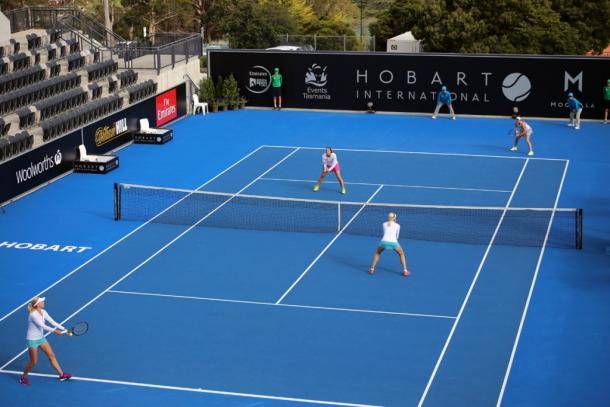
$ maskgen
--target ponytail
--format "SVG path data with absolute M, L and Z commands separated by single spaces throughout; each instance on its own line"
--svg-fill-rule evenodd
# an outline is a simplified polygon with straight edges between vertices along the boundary
M 28 312 L 30 312 L 31 313 L 33 311 L 36 304 L 40 298 L 38 297 L 34 297 L 28 304 L 27 309 L 28 307 Z

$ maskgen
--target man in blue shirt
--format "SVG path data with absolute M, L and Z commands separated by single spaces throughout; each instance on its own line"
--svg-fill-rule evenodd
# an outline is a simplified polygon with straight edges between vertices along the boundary
M 574 96 L 572 92 L 568 93 L 568 98 L 567 103 L 570 110 L 569 121 L 570 119 L 568 126 L 573 127 L 577 130 L 581 129 L 580 128 L 580 116 L 583 108 L 583 104 L 577 100 Z
M 446 86 L 442 86 L 441 90 L 438 94 L 436 107 L 432 117 L 432 119 L 436 119 L 440 109 L 443 105 L 447 105 L 450 112 L 452 116 L 452 120 L 455 120 L 456 118 L 452 105 L 451 94 L 448 90 Z

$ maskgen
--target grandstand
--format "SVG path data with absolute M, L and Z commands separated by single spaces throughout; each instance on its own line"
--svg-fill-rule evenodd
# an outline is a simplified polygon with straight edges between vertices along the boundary
M 188 80 L 190 85 L 199 79 L 199 56 L 201 52 L 201 39 L 199 35 L 186 35 L 160 47 L 145 47 L 135 42 L 127 41 L 89 16 L 74 8 L 29 7 L 0 14 L 3 25 L 10 24 L 10 31 L 0 31 L 0 162 L 6 161 L 127 107 Z

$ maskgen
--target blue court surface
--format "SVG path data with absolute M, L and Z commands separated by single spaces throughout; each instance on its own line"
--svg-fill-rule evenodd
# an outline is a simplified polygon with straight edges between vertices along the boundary
M 509 119 L 460 118 L 456 121 L 399 115 L 247 110 L 187 118 L 174 124 L 175 141 L 163 146 L 131 145 L 119 151 L 121 168 L 105 176 L 71 174 L 4 208 L 0 218 L 0 406 L 64 405 L 255 406 L 298 405 L 473 406 L 610 406 L 607 383 L 610 372 L 610 212 L 610 126 L 586 122 L 578 133 L 561 121 L 532 121 L 536 156 L 510 152 Z M 60 384 L 43 354 L 27 388 L 17 382 L 25 361 L 26 301 L 43 291 L 48 312 L 67 325 L 82 320 L 89 321 L 90 331 L 82 337 L 49 336 L 62 367 L 76 378 Z M 367 271 L 388 211 L 397 211 L 411 276 L 404 278 L 396 254 L 384 253 L 373 277 Z M 334 146 L 347 184 L 348 194 L 342 195 L 332 174 L 317 193 L 312 192 L 324 146 Z M 567 212 L 521 211 L 513 208 L 584 208 L 583 250 L 576 250 Z M 169 191 L 126 186 L 122 191 L 122 220 L 114 221 L 113 183 L 167 187 Z

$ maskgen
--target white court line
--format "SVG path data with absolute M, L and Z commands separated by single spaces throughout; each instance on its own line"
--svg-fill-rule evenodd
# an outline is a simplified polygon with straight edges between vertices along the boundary
M 555 212 L 552 212 L 547 229 L 540 254 L 536 266 L 533 278 L 530 287 L 520 322 L 511 353 L 498 399 L 497 404 L 498 407 L 501 405 L 508 380 L 522 331 L 525 319 L 527 314 L 541 264 L 544 254 L 550 232 L 552 228 Z M 557 208 L 558 203 L 564 183 L 569 163 L 569 160 L 565 165 L 563 174 L 560 183 L 554 204 L 554 208 Z
M 70 276 L 81 269 L 88 264 L 133 234 L 144 227 L 158 217 L 188 197 L 188 194 L 176 202 L 131 231 L 89 259 L 37 294 L 33 297 L 41 296 L 45 293 Z M 204 187 L 256 153 L 265 146 L 260 146 L 210 179 L 195 189 L 199 190 Z M 27 301 L 0 318 L 0 323 L 2 321 L 29 303 L 31 299 Z M 193 192 L 192 190 L 189 195 Z
M 490 155 L 478 154 L 456 153 L 428 152 L 393 150 L 358 149 L 343 148 L 333 148 L 333 151 L 363 152 L 372 153 L 383 153 L 402 154 L 425 155 L 453 156 L 466 157 L 498 158 L 503 159 L 535 160 L 548 161 L 561 161 L 566 162 L 566 159 L 550 158 L 511 156 Z M 262 147 L 271 148 L 284 148 L 282 149 L 296 148 L 297 146 L 265 145 Z M 314 147 L 298 146 L 300 150 L 324 150 L 324 148 L 318 147 Z
M 510 193 L 510 190 L 486 189 L 469 188 L 447 187 L 415 185 L 395 184 L 388 184 L 357 182 L 347 182 L 346 180 L 345 184 L 348 185 L 377 186 L 384 185 L 384 187 L 389 187 L 421 189 L 455 190 L 462 191 L 496 192 L 503 193 Z M 273 178 L 265 177 L 260 179 L 263 181 L 293 182 L 316 183 L 316 180 L 299 179 Z M 326 183 L 338 184 L 338 181 L 323 181 Z
M 116 290 L 109 290 L 108 293 L 112 293 L 128 295 L 145 296 L 180 299 L 232 303 L 255 305 L 292 308 L 346 312 L 375 314 L 399 316 L 422 317 L 450 319 L 455 319 L 455 317 L 442 315 L 386 311 L 346 308 L 306 305 L 267 302 L 257 301 L 239 300 L 205 297 L 177 295 L 130 291 Z
M 324 254 L 341 235 L 345 230 L 356 218 L 372 200 L 379 192 L 383 187 L 381 184 L 362 206 L 337 233 L 333 238 L 303 272 L 294 282 L 283 294 L 276 302 L 276 304 L 280 304 L 282 301 L 292 290 L 300 281 L 307 273 L 318 261 Z
M 120 381 L 116 380 L 81 377 L 74 376 L 70 380 L 122 385 L 157 389 L 170 390 L 189 392 L 241 397 L 274 400 L 315 404 L 343 406 L 356 407 L 380 407 L 374 405 L 360 404 L 319 400 L 287 397 L 245 393 L 223 391 L 199 388 L 184 387 L 161 385 L 136 382 Z M 52 378 L 57 379 L 57 375 L 40 373 L 28 373 L 32 376 Z M 0 373 L 17 375 L 21 375 L 22 372 L 10 370 L 0 370 Z
M 262 177 L 271 171 L 299 150 L 298 148 L 295 149 L 241 189 L 215 208 L 209 212 L 199 220 L 162 247 L 112 284 L 69 316 L 59 323 L 62 325 L 91 304 L 96 301 L 108 291 L 117 285 L 173 244 L 178 240 L 185 235 L 236 197 L 242 192 L 258 181 Z M 0 370 L 5 368 L 27 351 L 27 347 L 13 358 L 0 367 Z M 51 333 L 50 331 L 47 335 Z
M 421 407 L 425 400 L 450 343 L 466 306 L 491 249 L 510 205 L 528 164 L 530 159 L 526 159 L 516 182 L 505 206 L 505 209 L 501 216 L 492 236 L 470 286 L 456 318 L 448 336 L 423 393 L 419 401 L 418 406 Z

